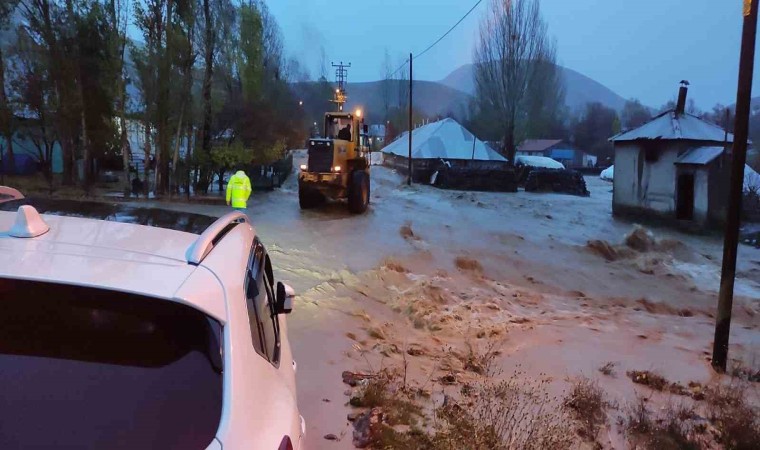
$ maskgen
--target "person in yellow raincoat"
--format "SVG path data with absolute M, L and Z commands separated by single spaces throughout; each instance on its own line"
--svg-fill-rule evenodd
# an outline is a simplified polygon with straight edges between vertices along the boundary
M 226 201 L 228 206 L 231 205 L 236 210 L 243 212 L 247 209 L 247 203 L 252 191 L 250 180 L 243 170 L 238 170 L 235 174 L 230 177 L 226 189 Z

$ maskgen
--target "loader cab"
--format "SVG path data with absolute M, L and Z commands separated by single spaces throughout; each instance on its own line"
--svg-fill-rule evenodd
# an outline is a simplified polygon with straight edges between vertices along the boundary
M 330 139 L 337 140 L 341 140 L 355 143 L 359 141 L 358 137 L 361 133 L 363 120 L 352 113 L 344 113 L 327 113 L 325 116 L 325 131 L 324 136 Z

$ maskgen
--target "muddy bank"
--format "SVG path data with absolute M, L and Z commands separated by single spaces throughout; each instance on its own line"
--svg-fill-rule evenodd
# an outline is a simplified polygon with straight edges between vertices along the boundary
M 402 372 L 403 379 L 425 403 L 432 406 L 473 387 L 487 370 L 547 382 L 551 393 L 567 392 L 574 378 L 582 376 L 593 378 L 618 404 L 633 403 L 641 389 L 624 374 L 655 370 L 676 386 L 705 385 L 721 381 L 708 365 L 713 331 L 712 307 L 715 296 L 695 288 L 688 275 L 680 274 L 672 261 L 692 261 L 701 257 L 683 244 L 649 238 L 643 243 L 640 229 L 615 246 L 618 256 L 611 262 L 593 248 L 554 244 L 549 258 L 541 248 L 529 252 L 530 242 L 516 235 L 502 235 L 497 238 L 513 252 L 505 252 L 503 248 L 454 254 L 445 259 L 412 224 L 405 224 L 399 232 L 415 250 L 410 256 L 385 258 L 378 267 L 337 283 L 326 283 L 306 297 L 316 304 L 329 298 L 342 299 L 344 320 L 345 370 L 369 373 L 390 369 Z M 760 340 L 753 309 L 738 313 L 732 333 L 731 355 L 737 364 L 756 365 Z M 640 269 L 639 254 L 659 255 L 668 272 L 658 273 Z M 616 448 L 622 441 L 621 430 L 611 429 L 605 448 Z M 350 440 L 350 426 L 346 421 L 336 430 L 341 445 Z M 349 404 L 353 391 L 343 391 L 342 404 Z M 755 308 L 757 299 L 745 299 Z M 342 417 L 353 409 L 344 406 Z

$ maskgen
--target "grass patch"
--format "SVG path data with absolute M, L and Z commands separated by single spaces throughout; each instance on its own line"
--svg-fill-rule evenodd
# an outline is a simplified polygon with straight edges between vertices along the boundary
M 747 450 L 759 448 L 760 440 L 760 412 L 758 407 L 747 403 L 747 388 L 743 385 L 735 383 L 727 386 L 712 386 L 706 389 L 706 399 L 709 417 L 718 432 L 717 441 L 729 450 Z
M 484 382 L 468 387 L 470 401 L 461 404 L 446 395 L 442 404 L 434 409 L 433 424 L 426 430 L 414 425 L 402 428 L 396 426 L 389 420 L 373 442 L 374 448 L 391 449 L 445 450 L 456 449 L 470 450 L 491 449 L 525 449 L 529 450 L 569 448 L 575 439 L 572 430 L 572 421 L 563 408 L 559 399 L 550 398 L 547 392 L 547 382 L 523 380 L 517 372 L 507 381 L 495 382 L 487 376 Z M 419 411 L 413 410 L 410 414 L 415 415 Z M 372 393 L 373 400 L 378 397 Z
M 682 405 L 678 406 L 669 405 L 660 415 L 655 415 L 647 408 L 646 401 L 643 397 L 637 397 L 636 401 L 630 409 L 624 421 L 625 430 L 630 443 L 636 448 L 641 448 L 649 450 L 698 450 L 703 448 L 701 441 L 695 437 L 700 434 L 697 427 L 688 419 L 695 416 L 693 411 Z
M 654 371 L 627 371 L 627 376 L 635 383 L 647 386 L 654 390 L 662 392 L 667 392 L 678 395 L 689 395 L 689 393 L 685 387 L 678 383 L 670 382 L 660 374 Z
M 371 327 L 367 329 L 367 332 L 369 336 L 375 339 L 381 340 L 385 340 L 386 338 L 385 334 L 384 333 L 381 328 L 377 327 Z
M 575 382 L 568 397 L 564 400 L 564 406 L 569 409 L 574 417 L 580 424 L 579 432 L 580 436 L 587 440 L 595 441 L 600 429 L 606 425 L 607 417 L 606 412 L 608 404 L 605 400 L 603 391 L 596 382 L 588 378 L 582 377 Z
M 598 368 L 599 372 L 607 376 L 612 376 L 613 378 L 616 374 L 614 368 L 617 364 L 613 362 L 606 362 L 605 364 Z

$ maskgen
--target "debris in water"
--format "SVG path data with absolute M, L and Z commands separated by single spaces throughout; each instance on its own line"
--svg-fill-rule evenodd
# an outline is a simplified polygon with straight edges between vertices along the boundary
M 656 241 L 652 232 L 637 224 L 632 231 L 625 237 L 625 245 L 632 249 L 642 252 L 647 252 L 651 250 L 656 246 Z
M 342 372 L 342 377 L 343 383 L 347 384 L 353 387 L 357 386 L 362 381 L 373 378 L 375 377 L 372 375 L 347 371 Z
M 377 441 L 382 430 L 382 425 L 384 414 L 380 408 L 372 408 L 372 409 L 361 415 L 354 421 L 353 443 L 356 448 L 365 448 Z
M 481 264 L 478 261 L 471 258 L 462 256 L 455 257 L 455 263 L 458 268 L 462 270 L 474 271 L 478 272 L 482 272 L 483 269 Z
M 413 230 L 412 229 L 411 222 L 407 222 L 407 223 L 401 226 L 399 230 L 400 235 L 405 239 L 408 240 L 419 240 L 420 238 L 414 234 Z
M 587 247 L 596 253 L 603 257 L 608 261 L 614 261 L 619 258 L 619 254 L 617 250 L 608 242 L 603 240 L 589 240 L 587 243 Z

